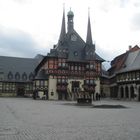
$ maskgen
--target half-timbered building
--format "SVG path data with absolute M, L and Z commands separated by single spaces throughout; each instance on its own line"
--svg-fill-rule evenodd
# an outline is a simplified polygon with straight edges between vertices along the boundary
M 110 89 L 111 97 L 114 98 L 126 100 L 139 100 L 140 102 L 140 49 L 137 45 L 132 48 L 133 47 L 129 47 L 129 50 L 124 53 L 120 55 L 115 58 L 114 59 L 111 63 L 111 67 L 109 70 L 109 75 Z
M 66 32 L 65 19 L 65 12 L 63 11 L 62 23 L 60 36 L 58 42 L 50 51 L 36 68 L 35 71 L 36 76 L 34 80 L 34 92 L 38 94 L 45 94 L 48 100 L 49 99 L 56 100 L 61 99 L 59 100 L 66 99 L 71 99 L 71 100 L 75 99 L 79 96 L 83 96 L 80 93 L 85 92 L 84 96 L 95 96 L 96 93 L 100 95 L 100 86 L 101 66 L 103 61 L 104 61 L 95 51 L 95 45 L 92 40 L 92 34 L 91 29 L 90 16 L 88 16 L 87 36 L 85 41 L 81 38 L 79 34 L 75 31 L 74 26 L 74 13 L 70 10 L 67 15 L 67 30 Z
M 16 57 L 0 56 L 0 96 L 32 96 L 33 90 L 33 82 L 32 82 L 34 78 L 34 70 L 39 63 L 42 58 L 41 54 L 40 57 L 38 54 L 38 57 L 32 58 L 22 58 Z

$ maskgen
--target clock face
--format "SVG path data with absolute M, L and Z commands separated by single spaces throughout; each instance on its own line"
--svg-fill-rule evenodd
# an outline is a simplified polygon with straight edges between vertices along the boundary
M 77 36 L 74 34 L 72 34 L 71 37 L 71 41 L 76 41 L 77 40 Z

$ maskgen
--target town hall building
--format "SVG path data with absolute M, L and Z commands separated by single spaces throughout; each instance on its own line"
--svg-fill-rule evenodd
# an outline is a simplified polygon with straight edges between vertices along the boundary
M 67 14 L 67 29 L 66 31 L 65 18 L 65 11 L 63 11 L 61 30 L 58 42 L 42 60 L 36 68 L 35 71 L 35 77 L 33 81 L 34 90 L 34 94 L 35 96 L 40 95 L 46 95 L 47 99 L 54 100 L 73 100 L 79 97 L 80 96 L 86 96 L 94 98 L 96 94 L 100 94 L 101 84 L 100 85 L 101 81 L 100 82 L 102 67 L 102 62 L 104 61 L 96 52 L 96 47 L 92 40 L 92 34 L 91 29 L 90 16 L 88 16 L 88 21 L 86 41 L 85 42 L 75 30 L 74 27 L 74 13 L 70 10 Z

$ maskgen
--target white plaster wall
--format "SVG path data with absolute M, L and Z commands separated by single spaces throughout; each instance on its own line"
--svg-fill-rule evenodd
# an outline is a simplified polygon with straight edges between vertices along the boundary
M 51 76 L 49 77 L 48 90 L 48 96 L 50 100 L 58 100 L 58 94 L 56 90 L 57 79 L 55 79 Z M 51 92 L 53 92 L 53 96 L 52 93 Z
M 95 93 L 97 93 L 97 91 L 100 95 L 100 79 L 98 77 L 95 81 L 96 86 L 95 89 Z

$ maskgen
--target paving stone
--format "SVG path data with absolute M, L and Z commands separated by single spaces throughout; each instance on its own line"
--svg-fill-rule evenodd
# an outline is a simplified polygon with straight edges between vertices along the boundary
M 85 106 L 76 106 L 75 102 L 59 101 L 48 101 L 34 100 L 26 98 L 0 98 L 0 140 L 93 140 L 91 139 L 98 140 L 138 140 L 140 137 L 140 102 L 120 101 L 108 100 L 104 100 L 97 102 L 93 102 L 94 105 L 99 106 L 105 105 L 106 106 L 113 106 L 121 105 L 127 108 L 108 108 L 110 109 L 104 108 L 96 108 L 89 106 L 83 107 Z

